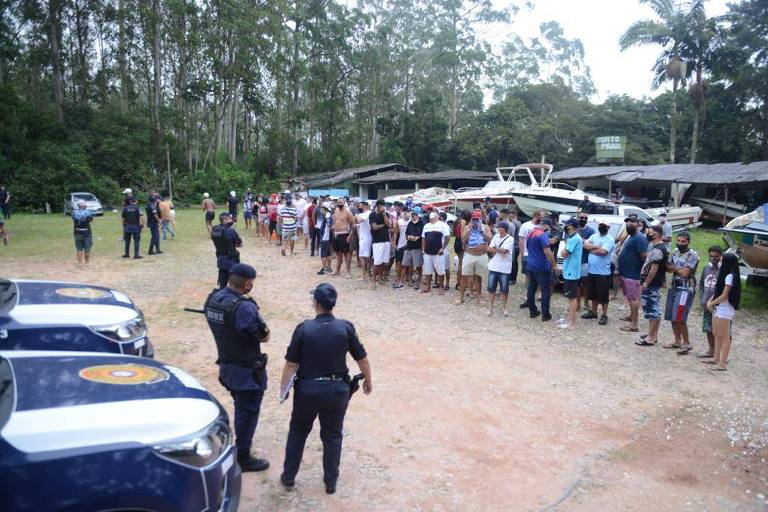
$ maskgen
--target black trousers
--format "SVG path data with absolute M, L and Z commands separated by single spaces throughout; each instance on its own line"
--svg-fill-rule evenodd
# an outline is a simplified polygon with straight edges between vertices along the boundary
M 264 391 L 260 390 L 231 390 L 230 393 L 233 398 L 234 404 L 234 418 L 235 444 L 237 451 L 237 458 L 239 462 L 247 461 L 251 456 L 250 452 L 254 435 L 257 427 Z
M 518 262 L 518 255 L 519 253 L 516 249 L 514 252 L 512 268 L 511 275 L 511 279 L 510 279 L 512 282 L 516 282 L 519 271 Z
M 0 203 L 0 209 L 2 213 L 4 219 L 10 219 L 11 217 L 11 212 L 10 205 L 6 203 Z
M 313 256 L 316 251 L 320 252 L 321 232 L 319 229 L 314 228 L 310 228 L 310 236 L 311 252 Z
M 160 244 L 159 246 L 160 238 L 160 228 L 159 224 L 150 224 L 149 227 L 151 236 L 150 243 L 148 251 L 150 254 L 156 252 L 160 252 Z
M 219 269 L 218 272 L 218 288 L 221 289 L 226 287 L 228 282 L 229 270 L 225 270 Z
M 294 389 L 293 408 L 287 442 L 283 474 L 287 480 L 293 480 L 299 469 L 307 437 L 312 429 L 315 418 L 320 418 L 320 436 L 323 446 L 323 458 L 324 480 L 325 484 L 334 484 L 338 478 L 343 436 L 343 422 L 349 401 L 349 385 L 343 381 L 327 381 L 299 380 Z
M 124 245 L 125 247 L 124 254 L 129 256 L 129 252 L 131 239 L 133 239 L 134 245 L 134 256 L 138 256 L 140 251 L 140 244 L 141 232 L 136 232 L 132 233 L 124 232 Z

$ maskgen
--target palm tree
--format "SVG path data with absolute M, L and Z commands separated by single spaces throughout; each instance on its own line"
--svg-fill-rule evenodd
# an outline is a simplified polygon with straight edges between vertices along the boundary
M 709 88 L 709 81 L 704 78 L 704 73 L 712 70 L 713 62 L 717 57 L 717 45 L 716 41 L 717 31 L 717 19 L 708 19 L 702 16 L 697 22 L 688 40 L 683 44 L 683 53 L 690 64 L 689 71 L 695 74 L 695 79 L 688 89 L 689 96 L 694 106 L 694 114 L 690 154 L 690 163 L 695 163 L 696 159 L 698 139 L 699 124 L 704 122 L 706 114 L 706 98 Z
M 650 6 L 658 16 L 658 20 L 641 20 L 632 24 L 620 38 L 619 43 L 622 51 L 632 46 L 651 45 L 658 45 L 662 47 L 662 52 L 653 67 L 655 75 L 651 87 L 656 90 L 664 81 L 672 80 L 672 106 L 670 120 L 670 164 L 675 162 L 677 107 L 677 90 L 679 85 L 685 81 L 687 74 L 687 65 L 682 56 L 683 45 L 688 40 L 696 25 L 696 21 L 704 16 L 704 0 L 692 0 L 675 3 L 671 0 L 640 0 L 640 2 Z

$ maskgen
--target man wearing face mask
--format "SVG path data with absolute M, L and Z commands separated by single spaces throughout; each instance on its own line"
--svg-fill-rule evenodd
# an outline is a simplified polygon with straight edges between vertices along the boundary
M 582 279 L 579 279 L 577 291 L 577 303 L 576 301 L 577 312 L 581 307 L 581 300 L 583 296 L 585 309 L 589 309 L 586 298 L 586 287 L 588 271 L 588 263 L 589 251 L 582 251 L 581 272 Z M 579 225 L 577 232 L 584 242 L 597 232 L 592 227 L 588 225 L 588 214 L 585 212 L 578 212 L 578 221 Z
M 623 326 L 619 329 L 626 332 L 638 332 L 638 316 L 640 304 L 640 272 L 647 254 L 648 244 L 645 235 L 638 229 L 639 221 L 636 215 L 631 215 L 625 219 L 627 235 L 618 258 L 619 277 L 623 293 L 630 305 L 630 314 L 621 320 L 629 322 L 629 326 Z
M 662 227 L 663 233 L 663 238 L 662 240 L 665 244 L 668 251 L 671 251 L 672 232 L 672 228 L 671 224 L 667 220 L 667 212 L 663 212 L 658 215 L 658 220 L 656 225 Z
M 220 223 L 212 229 L 211 236 L 215 249 L 217 258 L 218 278 L 218 289 L 226 288 L 230 269 L 240 262 L 239 252 L 236 247 L 242 247 L 242 241 L 238 234 L 232 226 L 234 222 L 232 216 L 229 212 L 224 212 L 219 215 Z
M 583 249 L 589 252 L 587 281 L 588 297 L 591 302 L 591 310 L 581 315 L 582 319 L 593 319 L 598 318 L 598 304 L 603 312 L 599 318 L 599 325 L 606 325 L 608 320 L 607 313 L 609 301 L 609 292 L 611 271 L 610 266 L 610 257 L 615 245 L 613 237 L 608 234 L 609 228 L 608 223 L 600 222 L 598 226 L 598 233 L 591 236 L 583 245 Z
M 252 290 L 256 272 L 252 266 L 238 263 L 231 268 L 226 286 L 211 293 L 206 301 L 204 311 L 216 344 L 218 355 L 216 363 L 219 367 L 219 382 L 231 393 L 234 403 L 234 425 L 237 460 L 243 472 L 262 471 L 269 467 L 269 461 L 252 457 L 250 450 L 257 425 L 264 392 L 267 388 L 266 355 L 261 353 L 260 344 L 269 341 L 270 331 L 260 313 L 257 303 L 247 295 Z
M 655 225 L 647 229 L 651 247 L 647 254 L 645 262 L 641 270 L 641 302 L 645 318 L 649 321 L 648 333 L 641 336 L 639 341 L 634 342 L 639 346 L 653 346 L 657 344 L 661 313 L 660 303 L 661 297 L 661 289 L 665 284 L 665 274 L 668 257 L 666 246 L 663 242 L 663 227 Z
M 672 285 L 668 291 L 667 299 L 665 307 L 665 319 L 671 322 L 675 340 L 673 344 L 665 345 L 664 348 L 677 349 L 677 355 L 685 355 L 693 348 L 690 344 L 687 322 L 687 316 L 692 306 L 696 287 L 696 272 L 699 261 L 699 257 L 695 250 L 690 248 L 690 234 L 684 231 L 679 233 L 676 238 L 676 249 L 671 255 L 666 267 L 667 272 L 672 273 Z

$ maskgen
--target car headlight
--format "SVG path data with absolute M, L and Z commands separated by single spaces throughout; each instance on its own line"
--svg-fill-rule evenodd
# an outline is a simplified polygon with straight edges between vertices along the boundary
M 228 449 L 231 443 L 231 432 L 229 426 L 224 420 L 220 419 L 213 423 L 203 431 L 195 434 L 187 438 L 153 446 L 153 450 L 160 455 L 171 459 L 177 462 L 198 467 L 204 467 L 212 463 Z
M 135 318 L 118 324 L 103 326 L 98 326 L 92 327 L 95 331 L 116 341 L 120 341 L 121 342 L 130 340 L 146 335 L 146 325 L 143 316 L 140 315 Z

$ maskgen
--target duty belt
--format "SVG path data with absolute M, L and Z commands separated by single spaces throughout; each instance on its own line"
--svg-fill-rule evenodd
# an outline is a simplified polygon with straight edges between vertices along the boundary
M 345 380 L 345 376 L 339 375 L 334 374 L 334 375 L 323 376 L 311 378 L 303 379 L 304 380 L 326 381 L 340 381 Z

